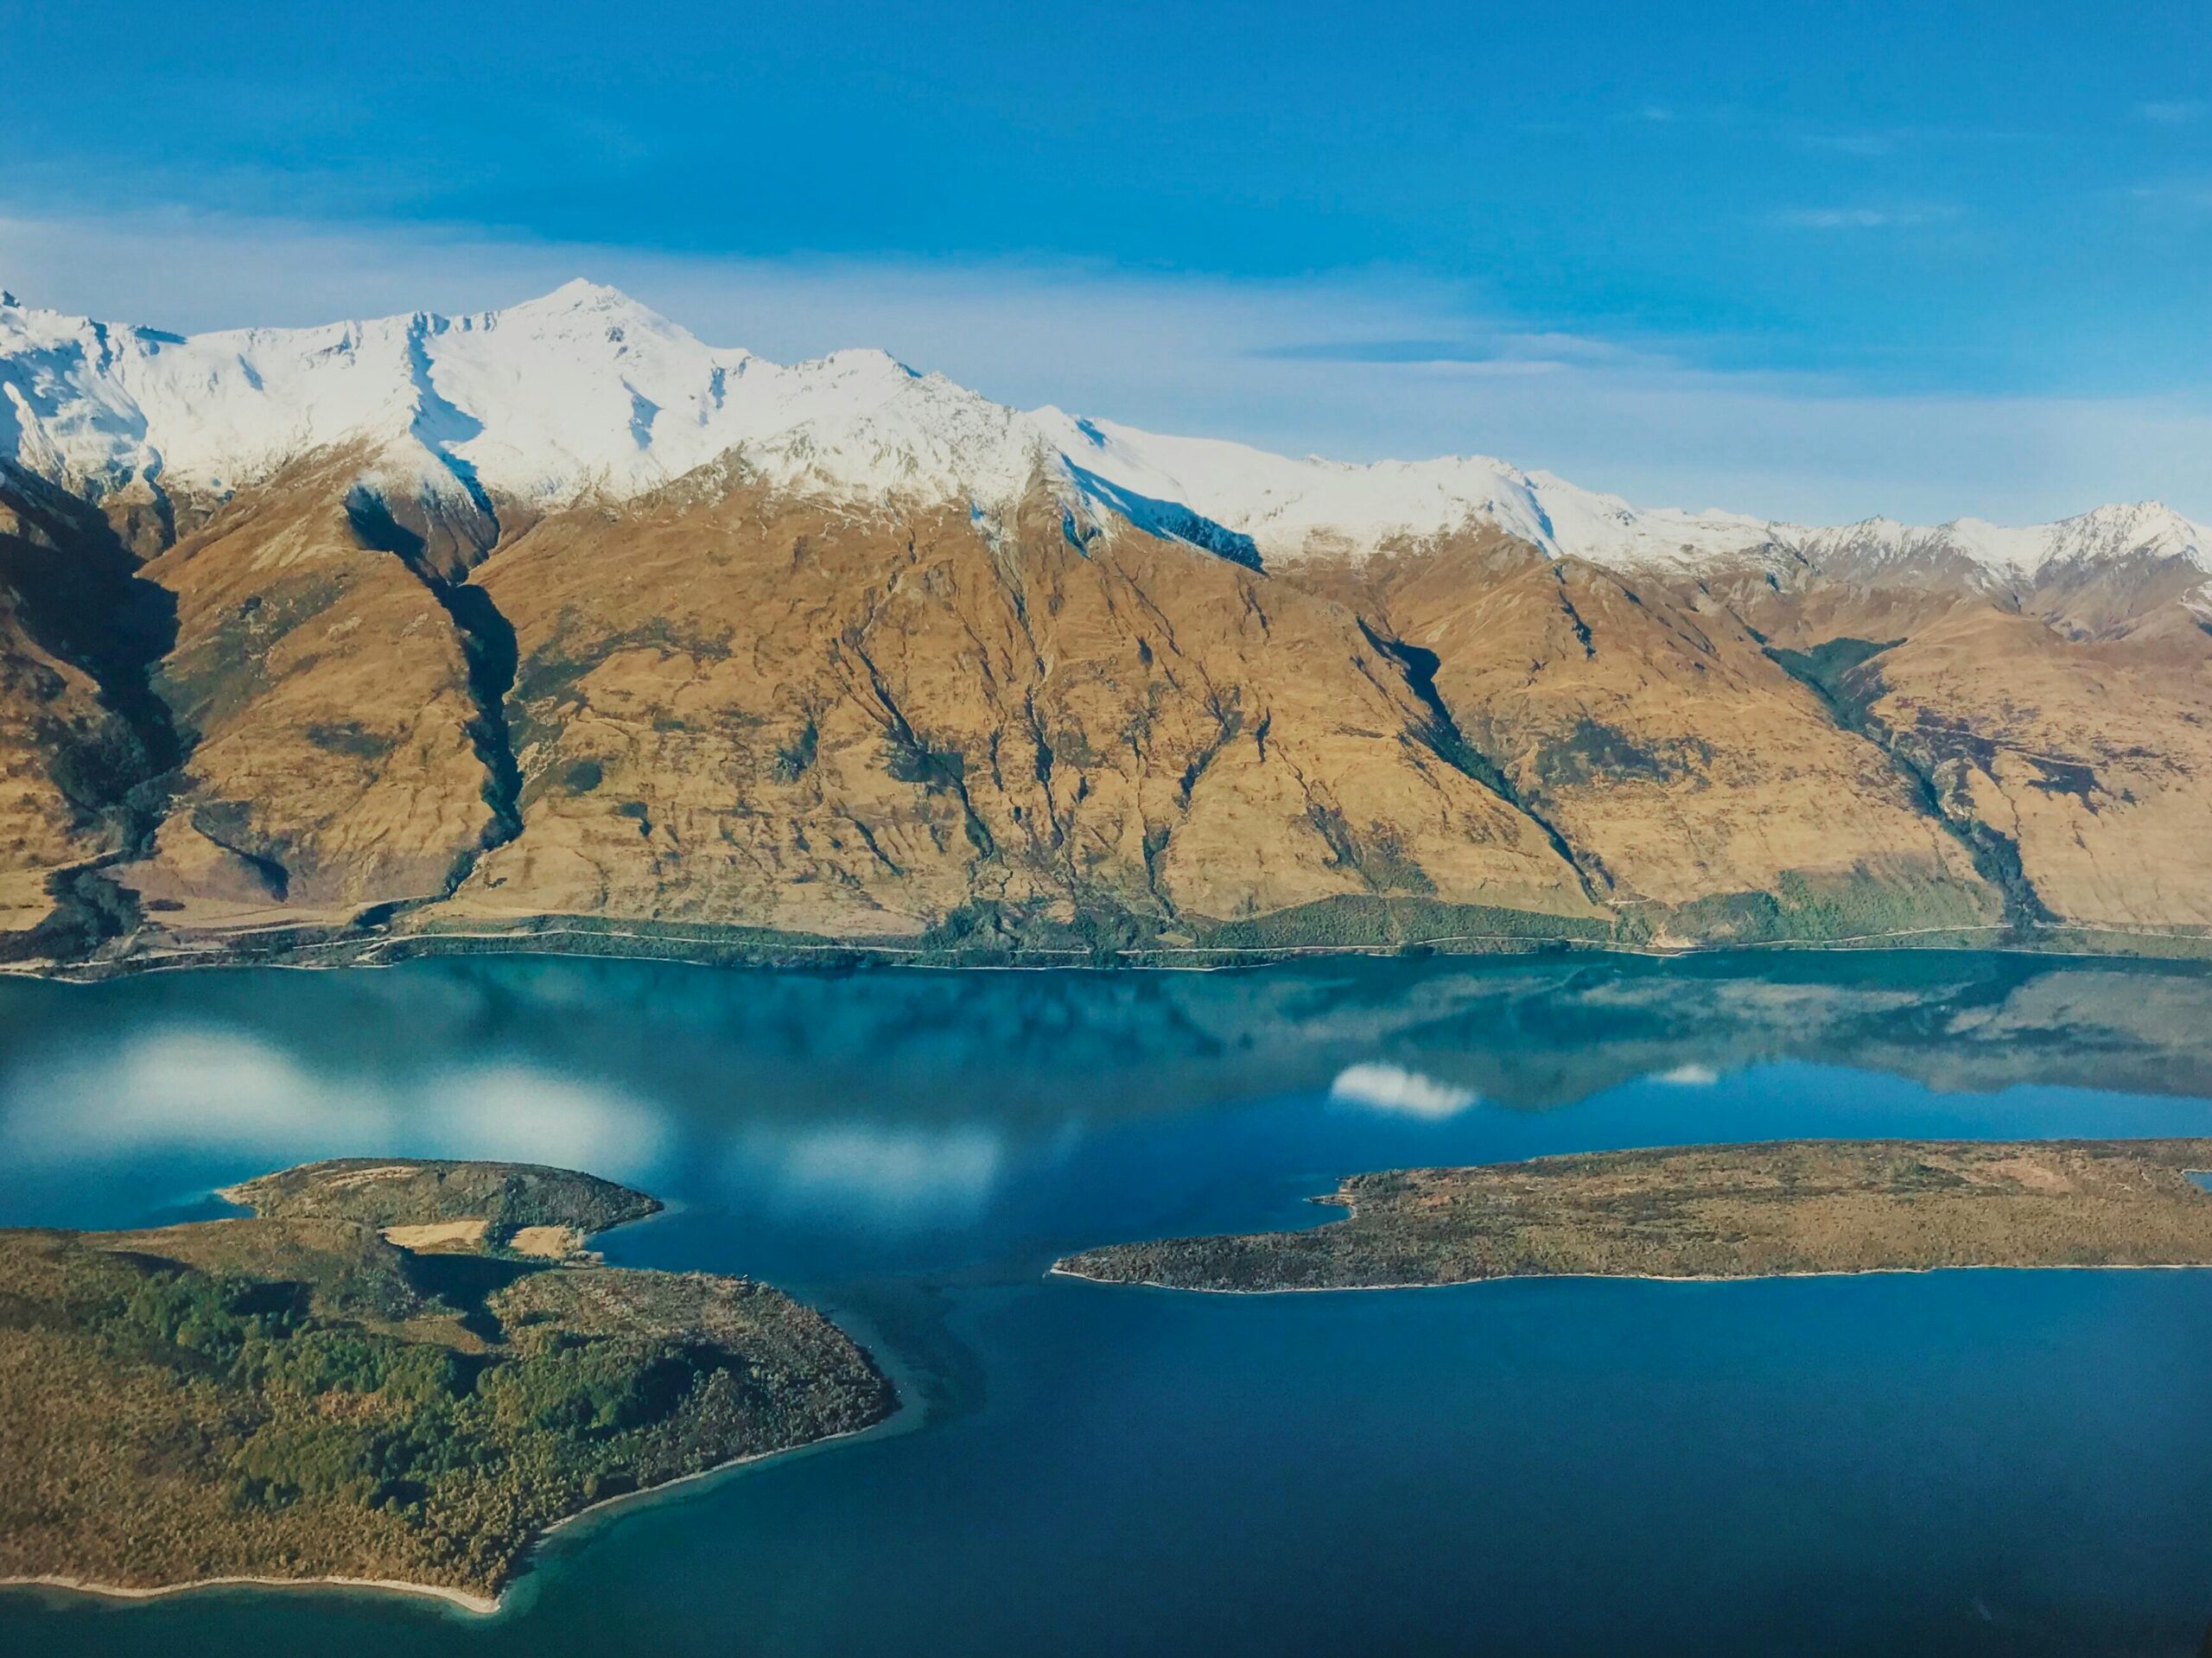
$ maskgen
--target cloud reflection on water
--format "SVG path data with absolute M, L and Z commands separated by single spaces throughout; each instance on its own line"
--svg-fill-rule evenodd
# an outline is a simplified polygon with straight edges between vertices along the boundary
M 11 1217 L 74 1212 L 38 1197 L 73 1169 L 80 1189 L 124 1188 L 144 1172 L 181 1160 L 195 1181 L 238 1178 L 320 1157 L 371 1154 L 493 1156 L 566 1164 L 674 1195 L 885 1236 L 963 1227 L 1024 1191 L 1025 1178 L 1124 1126 L 1158 1124 L 1170 1149 L 1212 1109 L 1329 1098 L 1337 1132 L 1386 1123 L 1435 1134 L 1496 1133 L 1500 1151 L 1536 1145 L 1503 1118 L 1645 1085 L 1648 1139 L 1679 1139 L 1694 1113 L 1755 1108 L 1755 1090 L 1707 1087 L 1785 1059 L 1907 1077 L 1936 1089 L 1991 1094 L 2024 1083 L 2212 1096 L 2212 978 L 2201 971 L 1930 955 L 1903 962 L 1824 956 L 1666 967 L 1620 962 L 1317 962 L 1245 974 L 776 974 L 617 962 L 454 957 L 372 973 L 156 975 L 92 988 L 0 982 L 0 1186 Z M 1176 1168 L 1145 1165 L 1135 1177 L 1166 1191 Z
M 671 1138 L 664 1114 L 634 1095 L 518 1064 L 439 1067 L 399 1080 L 357 1072 L 340 1078 L 304 1066 L 283 1050 L 238 1030 L 217 1026 L 169 1025 L 124 1039 L 80 1045 L 76 1054 L 20 1065 L 0 1082 L 0 1147 L 25 1162 L 58 1164 L 121 1159 L 150 1148 L 262 1153 L 272 1159 L 385 1152 L 430 1155 L 505 1157 L 583 1167 L 620 1178 L 645 1176 L 661 1160 Z
M 671 1107 L 643 1093 L 518 1061 L 316 1070 L 277 1045 L 226 1024 L 169 1022 L 139 1034 L 76 1042 L 70 1050 L 20 1060 L 0 1075 L 0 1153 L 22 1168 L 110 1167 L 175 1152 L 252 1162 L 270 1169 L 331 1156 L 379 1154 L 500 1158 L 582 1169 L 651 1188 L 678 1156 L 717 1172 L 732 1199 L 771 1204 L 782 1215 L 817 1214 L 889 1232 L 962 1222 L 983 1211 L 1010 1166 L 1010 1148 L 1003 1126 L 968 1120 L 937 1123 L 788 1116 Z M 1041 1148 L 1046 1157 L 1065 1150 L 1077 1128 L 1068 1123 Z
M 1480 1096 L 1475 1090 L 1446 1083 L 1397 1065 L 1365 1061 L 1346 1067 L 1335 1077 L 1329 1091 L 1331 1099 L 1375 1110 L 1429 1120 L 1452 1117 L 1477 1103 Z
M 983 1210 L 1006 1169 L 1008 1151 L 1002 1134 L 981 1124 L 887 1125 L 856 1121 L 801 1127 L 755 1124 L 735 1139 L 727 1164 L 732 1185 L 766 1189 L 780 1210 L 862 1215 L 877 1226 L 899 1229 L 964 1219 Z

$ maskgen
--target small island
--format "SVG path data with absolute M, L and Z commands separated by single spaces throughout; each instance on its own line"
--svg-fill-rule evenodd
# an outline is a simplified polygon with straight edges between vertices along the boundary
M 487 1612 L 544 1532 L 594 1505 L 730 1464 L 864 1430 L 896 1409 L 895 1391 L 864 1351 L 821 1314 L 747 1278 L 606 1267 L 582 1248 L 588 1236 L 659 1210 L 652 1197 L 580 1172 L 505 1163 L 357 1159 L 315 1164 L 251 1180 L 223 1194 L 254 1215 L 130 1232 L 0 1229 L 0 1581 L 137 1595 L 224 1581 L 349 1583 L 423 1591 Z
M 1084 1251 L 1055 1263 L 1054 1273 L 1104 1281 L 1190 1290 L 1251 1293 L 1446 1286 L 1510 1277 L 1575 1275 L 1665 1279 L 1723 1279 L 1971 1267 L 2173 1267 L 2212 1265 L 2212 1196 L 2189 1177 L 2212 1166 L 2212 1139 L 2013 1141 L 1805 1140 L 1580 1153 L 1471 1167 L 1411 1170 L 1353 1176 L 1319 1202 L 1346 1207 L 1345 1218 L 1301 1230 L 1134 1242 Z

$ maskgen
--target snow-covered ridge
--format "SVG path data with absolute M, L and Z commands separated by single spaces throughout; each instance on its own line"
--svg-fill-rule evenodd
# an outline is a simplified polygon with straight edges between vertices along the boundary
M 986 515 L 1004 511 L 1043 473 L 1076 511 L 1180 537 L 1244 562 L 1365 555 L 1393 542 L 1491 525 L 1560 555 L 1622 568 L 1695 565 L 1740 555 L 1878 565 L 1965 562 L 2003 581 L 2024 577 L 2047 563 L 2141 552 L 2212 566 L 2212 532 L 2155 504 L 2107 507 L 2051 525 L 2012 530 L 1969 519 L 1928 529 L 1878 520 L 1821 530 L 1719 511 L 1645 509 L 1484 456 L 1359 465 L 1285 457 L 1222 441 L 1163 436 L 1058 410 L 1017 410 L 867 350 L 785 367 L 734 348 L 715 348 L 614 289 L 576 281 L 531 302 L 468 316 L 423 314 L 296 330 L 252 329 L 185 337 L 33 309 L 0 295 L 0 458 L 71 489 L 96 495 L 133 482 L 224 493 L 263 480 L 293 458 L 335 445 L 364 445 L 385 487 L 477 492 L 541 506 L 633 497 L 735 451 L 768 482 L 850 500 L 961 502 Z
M 956 495 L 969 486 L 1003 491 L 1022 418 L 938 377 L 918 377 L 879 352 L 848 352 L 788 369 L 741 351 L 714 348 L 615 290 L 580 282 L 507 309 L 453 318 L 426 314 L 296 330 L 248 330 L 183 337 L 0 305 L 0 454 L 59 484 L 96 492 L 137 477 L 221 492 L 257 481 L 302 453 L 340 444 L 368 444 L 389 467 L 416 467 L 430 487 L 471 481 L 495 495 L 547 506 L 591 494 L 625 499 L 740 448 L 785 483 Z

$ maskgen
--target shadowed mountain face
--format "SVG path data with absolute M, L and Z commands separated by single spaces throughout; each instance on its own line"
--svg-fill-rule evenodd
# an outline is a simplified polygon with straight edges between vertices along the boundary
M 1484 530 L 1265 569 L 1168 537 L 1075 514 L 1041 473 L 1011 512 L 849 505 L 767 484 L 734 459 L 628 500 L 545 510 L 486 495 L 456 514 L 377 495 L 373 455 L 317 452 L 221 501 L 91 505 L 14 471 L 0 476 L 0 917 L 19 960 L 127 955 L 275 926 L 372 932 L 512 931 L 572 916 L 626 930 L 751 929 L 762 942 L 1073 951 L 1554 938 L 1675 944 L 1892 936 L 1953 943 L 2107 928 L 2123 948 L 2189 952 L 2212 923 L 2212 637 L 2155 556 L 2006 587 L 1944 565 L 1705 561 L 1694 570 L 1613 570 Z
M 0 471 L 0 940 L 11 935 L 34 953 L 67 955 L 86 951 L 124 921 L 120 893 L 94 873 L 143 848 L 162 811 L 161 780 L 174 764 L 178 746 L 167 706 L 149 689 L 149 670 L 175 642 L 174 597 L 142 576 L 124 537 L 128 530 L 68 494 Z

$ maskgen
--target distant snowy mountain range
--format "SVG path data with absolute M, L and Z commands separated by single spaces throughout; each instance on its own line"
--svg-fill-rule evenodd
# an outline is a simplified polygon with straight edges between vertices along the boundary
M 185 337 L 31 308 L 0 295 L 0 461 L 95 497 L 136 484 L 219 496 L 264 480 L 289 461 L 320 448 L 360 447 L 365 476 L 385 488 L 561 506 L 588 498 L 626 500 L 733 453 L 772 485 L 858 502 L 963 502 L 984 517 L 1006 510 L 1042 475 L 1076 511 L 1181 538 L 1246 563 L 1366 555 L 1391 543 L 1487 524 L 1565 556 L 1616 569 L 1686 568 L 1738 557 L 1970 565 L 1997 584 L 2027 580 L 2047 565 L 2133 555 L 2180 559 L 2212 573 L 2212 531 L 2156 503 L 2106 506 L 2055 524 L 2013 530 L 1968 518 L 1926 528 L 1877 519 L 1832 530 L 1777 524 L 1738 513 L 1645 508 L 1484 456 L 1355 465 L 1281 456 L 1224 441 L 1163 436 L 1051 408 L 1019 411 L 872 350 L 847 351 L 786 367 L 736 348 L 714 347 L 615 289 L 580 281 L 505 309 L 452 318 L 424 314 L 302 329 L 257 329 Z

